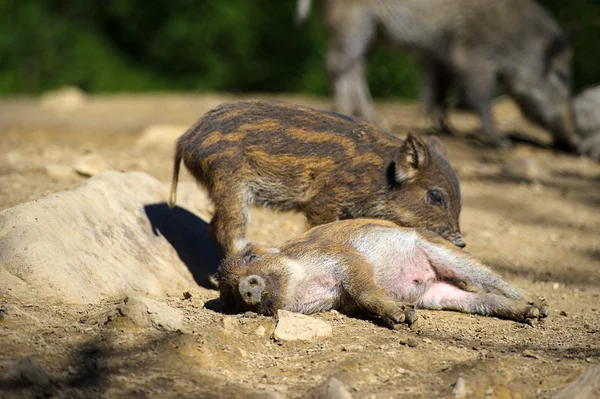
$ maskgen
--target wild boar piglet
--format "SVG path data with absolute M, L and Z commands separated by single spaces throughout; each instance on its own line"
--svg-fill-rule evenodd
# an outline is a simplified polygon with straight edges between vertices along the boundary
M 391 221 L 401 226 L 422 228 L 434 231 L 458 246 L 465 247 L 458 224 L 462 204 L 459 183 L 441 142 L 433 138 L 427 143 L 410 133 L 405 141 L 381 131 L 371 124 L 342 115 L 278 101 L 248 100 L 224 104 L 207 113 L 176 142 L 173 180 L 169 205 L 174 207 L 181 160 L 201 185 L 205 186 L 216 209 L 209 227 L 225 255 L 238 251 L 246 245 L 246 233 L 250 205 L 257 205 L 283 211 L 298 211 L 305 215 L 309 225 L 315 226 L 343 219 L 366 217 Z
M 381 318 L 391 326 L 403 323 L 412 324 L 417 318 L 414 308 L 453 310 L 468 313 L 503 318 L 531 324 L 548 315 L 548 308 L 542 299 L 527 302 L 519 289 L 507 283 L 472 256 L 429 231 L 398 227 L 390 222 L 371 219 L 354 219 L 326 224 L 312 229 L 276 249 L 250 243 L 241 251 L 225 259 L 216 273 L 221 300 L 227 309 L 240 312 L 247 311 L 270 315 L 281 309 L 307 314 L 334 309 L 344 312 L 362 311 Z

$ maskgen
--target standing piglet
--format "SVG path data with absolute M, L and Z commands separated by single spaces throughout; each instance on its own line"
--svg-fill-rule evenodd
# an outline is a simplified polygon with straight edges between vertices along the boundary
M 417 318 L 413 307 L 428 309 L 446 309 L 481 315 L 494 316 L 531 324 L 548 315 L 548 307 L 542 302 L 535 305 L 522 299 L 522 293 L 493 273 L 478 260 L 429 231 L 403 228 L 386 221 L 367 219 L 357 219 L 335 222 L 314 228 L 277 248 L 269 248 L 252 244 L 224 261 L 220 266 L 216 274 L 221 300 L 228 309 L 236 311 L 251 311 L 272 316 L 278 308 L 307 314 L 334 309 L 345 311 L 360 310 L 382 318 L 392 327 L 400 323 L 410 324 Z
M 458 179 L 447 159 L 441 143 L 434 138 L 428 145 L 410 133 L 405 141 L 382 132 L 373 125 L 338 114 L 277 101 L 249 100 L 224 104 L 207 113 L 179 139 L 176 145 L 173 180 L 169 205 L 174 207 L 181 159 L 197 181 L 206 187 L 216 210 L 210 228 L 225 256 L 245 247 L 249 208 L 253 203 L 277 210 L 302 212 L 312 227 L 337 220 L 365 217 L 388 220 L 402 226 L 424 228 L 436 232 L 457 246 L 464 247 L 459 226 L 461 197 Z

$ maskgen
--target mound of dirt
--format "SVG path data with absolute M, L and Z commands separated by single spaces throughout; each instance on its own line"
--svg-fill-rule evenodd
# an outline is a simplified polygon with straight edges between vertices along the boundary
M 177 295 L 205 281 L 207 275 L 216 269 L 219 254 L 206 228 L 206 223 L 193 213 L 181 208 L 169 209 L 165 203 L 167 191 L 165 186 L 147 174 L 139 172 L 123 173 L 108 171 L 86 181 L 75 189 L 54 194 L 10 208 L 0 213 L 0 290 L 18 298 L 30 300 L 34 297 L 52 299 L 70 303 L 96 303 L 104 299 L 132 292 L 139 292 L 157 296 Z

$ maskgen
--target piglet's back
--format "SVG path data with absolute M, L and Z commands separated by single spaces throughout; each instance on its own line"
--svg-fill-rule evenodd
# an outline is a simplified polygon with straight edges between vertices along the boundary
M 374 125 L 333 112 L 324 111 L 273 100 L 246 100 L 226 103 L 206 113 L 179 140 L 177 145 L 187 167 L 196 168 L 200 166 L 213 169 L 226 161 L 230 167 L 239 167 L 247 155 L 251 152 L 252 158 L 267 162 L 300 163 L 308 158 L 326 160 L 332 165 L 345 164 L 349 159 L 354 163 L 381 163 L 383 158 L 391 157 L 390 151 L 398 147 L 402 141 L 377 129 Z

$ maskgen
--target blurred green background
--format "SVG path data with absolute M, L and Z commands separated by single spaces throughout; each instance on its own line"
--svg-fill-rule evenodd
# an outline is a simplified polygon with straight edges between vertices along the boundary
M 293 24 L 296 0 L 153 0 L 0 0 L 0 94 L 37 93 L 66 85 L 76 85 L 89 92 L 144 91 L 294 92 L 321 95 L 329 92 L 324 64 L 327 39 L 322 23 L 319 7 L 313 4 L 310 19 L 303 27 Z M 540 3 L 550 9 L 562 26 L 571 26 L 579 29 L 575 42 L 574 84 L 576 89 L 600 81 L 600 2 L 596 0 L 547 0 Z M 414 98 L 418 91 L 418 73 L 414 59 L 384 48 L 378 48 L 369 59 L 368 79 L 374 97 Z

